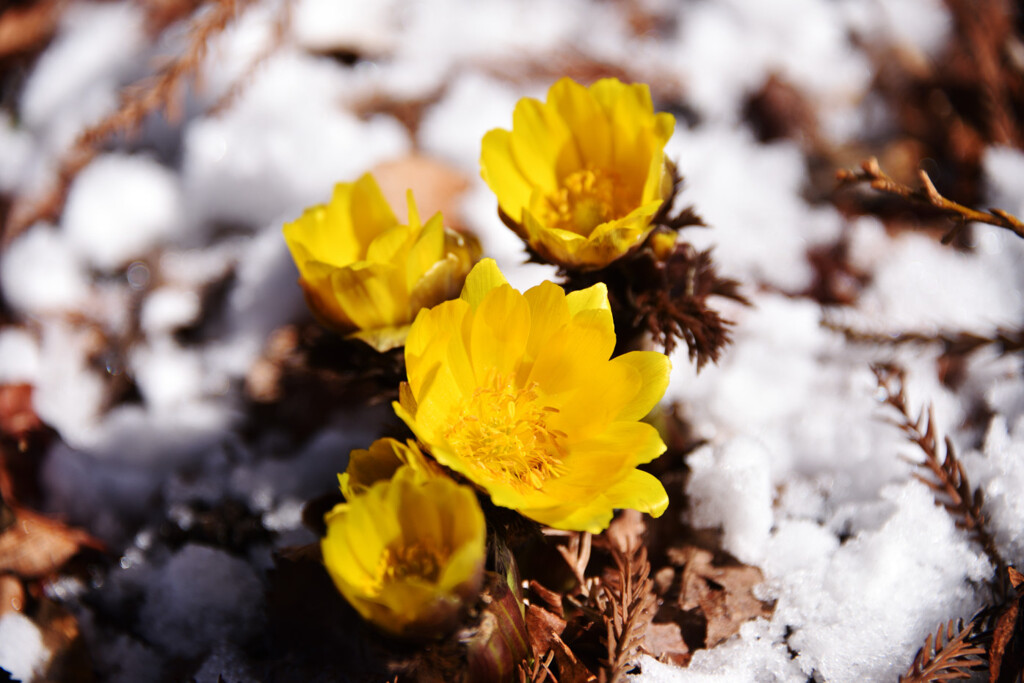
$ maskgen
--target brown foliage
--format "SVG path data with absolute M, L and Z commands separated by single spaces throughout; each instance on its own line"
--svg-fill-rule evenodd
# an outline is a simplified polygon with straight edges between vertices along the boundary
M 934 418 L 931 408 L 920 413 L 917 418 L 912 418 L 904 391 L 904 375 L 901 369 L 891 366 L 880 366 L 873 367 L 880 388 L 883 392 L 885 403 L 895 409 L 898 414 L 894 424 L 920 449 L 925 458 L 916 463 L 925 473 L 914 475 L 935 493 L 936 503 L 947 509 L 956 520 L 957 526 L 965 530 L 983 549 L 995 566 L 1001 571 L 1007 565 L 986 525 L 986 518 L 982 511 L 983 491 L 972 487 L 950 439 L 940 440 L 935 430 Z
M 907 673 L 899 677 L 900 683 L 921 683 L 971 678 L 970 669 L 984 664 L 980 656 L 985 653 L 985 649 L 972 644 L 970 638 L 974 628 L 973 622 L 966 625 L 950 620 L 944 627 L 940 625 L 934 634 L 929 634 L 923 646 L 917 653 Z

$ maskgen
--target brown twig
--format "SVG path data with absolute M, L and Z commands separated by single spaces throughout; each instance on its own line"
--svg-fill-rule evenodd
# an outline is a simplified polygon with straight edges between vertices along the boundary
M 822 320 L 823 327 L 842 334 L 848 342 L 889 346 L 918 345 L 941 345 L 945 355 L 961 356 L 970 354 L 987 347 L 995 347 L 1000 354 L 1018 353 L 1024 351 L 1024 329 L 1012 330 L 999 329 L 989 336 L 966 331 L 929 334 L 917 332 L 903 332 L 895 334 L 875 333 L 858 330 L 831 320 Z
M 954 227 L 943 236 L 942 242 L 948 244 L 968 222 L 978 222 L 985 223 L 1011 231 L 1019 237 L 1024 238 L 1024 221 L 1003 210 L 994 208 L 987 212 L 979 211 L 950 200 L 940 194 L 925 171 L 919 168 L 918 174 L 922 187 L 915 189 L 894 180 L 881 169 L 876 158 L 872 157 L 861 163 L 861 171 L 841 169 L 835 174 L 841 186 L 863 183 L 867 183 L 873 189 L 929 205 L 945 213 L 955 221 Z
M 935 633 L 928 635 L 922 648 L 918 650 L 911 665 L 906 674 L 899 677 L 900 683 L 925 683 L 968 678 L 972 675 L 969 669 L 985 665 L 985 649 L 974 644 L 971 638 L 975 625 L 973 621 L 965 625 L 960 621 L 950 620 L 944 627 L 940 624 Z
M 920 413 L 916 419 L 911 416 L 904 390 L 904 373 L 901 369 L 887 365 L 873 366 L 879 388 L 883 391 L 885 403 L 894 408 L 899 414 L 895 424 L 911 442 L 917 445 L 925 457 L 921 462 L 912 461 L 928 473 L 914 476 L 930 488 L 936 496 L 936 503 L 942 506 L 956 518 L 957 526 L 965 530 L 981 546 L 996 568 L 998 574 L 1004 573 L 1007 565 L 986 525 L 986 519 L 982 510 L 983 502 L 983 490 L 972 488 L 962 464 L 957 458 L 952 441 L 947 436 L 941 443 L 935 430 L 934 416 L 931 407 Z

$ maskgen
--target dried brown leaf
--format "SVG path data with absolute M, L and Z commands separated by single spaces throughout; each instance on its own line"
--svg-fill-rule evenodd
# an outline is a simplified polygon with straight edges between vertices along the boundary
M 737 563 L 717 564 L 713 553 L 707 550 L 690 546 L 683 551 L 684 566 L 678 603 L 680 608 L 686 611 L 696 611 L 703 615 L 707 623 L 704 647 L 713 647 L 737 633 L 742 625 L 748 621 L 760 617 L 770 618 L 774 608 L 757 598 L 753 592 L 754 587 L 763 582 L 763 574 L 759 568 Z
M 102 544 L 83 530 L 70 527 L 26 509 L 13 508 L 16 516 L 15 522 L 0 534 L 0 572 L 8 572 L 24 578 L 39 578 L 53 573 L 83 547 L 102 549 Z
M 10 574 L 0 574 L 0 616 L 11 611 L 20 612 L 25 607 L 25 591 L 20 579 Z
M 648 628 L 645 639 L 645 649 L 653 656 L 664 662 L 668 662 L 677 666 L 686 666 L 692 657 L 690 650 L 682 636 L 681 628 L 678 624 L 671 622 L 666 623 L 651 623 Z

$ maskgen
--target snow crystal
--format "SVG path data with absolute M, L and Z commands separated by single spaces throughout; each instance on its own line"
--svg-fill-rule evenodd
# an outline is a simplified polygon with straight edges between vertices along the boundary
M 881 494 L 895 508 L 887 521 L 876 531 L 862 532 L 839 547 L 827 560 L 812 564 L 813 570 L 800 570 L 794 558 L 785 558 L 785 553 L 771 552 L 764 568 L 768 582 L 768 595 L 778 599 L 773 620 L 788 625 L 793 630 L 787 641 L 799 653 L 797 660 L 804 671 L 834 682 L 893 679 L 930 632 L 953 616 L 970 616 L 981 604 L 975 585 L 991 576 L 992 568 L 985 556 L 968 541 L 944 509 L 934 504 L 933 493 L 917 480 L 902 485 L 886 487 Z M 786 548 L 793 551 L 793 534 Z
M 33 143 L 31 136 L 27 131 L 16 126 L 8 112 L 0 112 L 0 150 L 4 150 L 0 157 L 0 192 L 9 193 L 26 187 L 26 181 L 32 161 Z
M 686 461 L 692 471 L 686 487 L 691 507 L 689 521 L 698 528 L 720 527 L 723 533 L 722 548 L 744 563 L 757 564 L 762 560 L 772 525 L 772 484 L 770 474 L 770 454 L 755 440 L 741 436 L 715 448 L 705 448 L 690 455 Z
M 13 327 L 0 329 L 0 384 L 27 383 L 33 383 L 38 375 L 40 364 L 40 351 L 37 341 L 25 329 Z
M 97 342 L 94 332 L 62 322 L 54 322 L 43 326 L 41 338 L 41 355 L 47 359 L 40 367 L 33 396 L 34 407 L 40 418 L 59 432 L 64 441 L 73 445 L 86 445 L 94 440 L 106 390 L 103 378 L 89 364 L 88 359 L 96 348 Z
M 377 115 L 364 122 L 347 110 L 338 108 L 338 100 L 344 96 L 344 84 L 335 65 L 308 56 L 282 51 L 264 65 L 259 78 L 253 82 L 231 109 L 218 117 L 201 118 L 191 123 L 185 130 L 183 172 L 187 201 L 196 223 L 223 221 L 248 225 L 264 225 L 286 217 L 294 218 L 307 206 L 328 201 L 334 183 L 353 180 L 375 164 L 408 152 L 410 145 L 407 131 L 393 117 Z
M 396 43 L 396 30 L 401 12 L 394 0 L 368 3 L 355 0 L 300 0 L 293 9 L 292 29 L 296 39 L 299 43 L 313 50 L 349 50 L 357 53 L 382 54 L 388 52 Z
M 142 8 L 130 3 L 76 3 L 63 13 L 60 31 L 53 44 L 40 57 L 26 84 L 21 99 L 21 115 L 26 125 L 33 130 L 49 130 L 50 150 L 57 153 L 69 145 L 82 127 L 96 121 L 116 106 L 116 88 L 134 70 L 135 58 L 145 45 Z
M 18 612 L 8 612 L 0 616 L 0 667 L 7 671 L 16 679 L 23 681 L 35 680 L 36 676 L 42 674 L 52 654 L 43 642 L 43 635 L 33 621 Z
M 176 330 L 194 323 L 201 313 L 200 298 L 195 292 L 171 287 L 162 287 L 153 291 L 145 298 L 140 314 L 140 328 L 149 336 L 171 333 Z
M 207 652 L 219 642 L 229 640 L 239 644 L 259 630 L 262 619 L 262 585 L 254 570 L 245 562 L 222 551 L 199 545 L 190 544 L 181 548 L 165 565 L 154 582 L 148 586 L 140 617 L 143 631 L 150 640 L 176 655 L 194 657 Z
M 1015 249 L 994 253 L 965 253 L 949 248 L 930 236 L 904 233 L 890 240 L 884 254 L 872 253 L 878 257 L 873 264 L 874 276 L 858 302 L 858 309 L 870 319 L 885 321 L 895 330 L 933 331 L 966 329 L 983 332 L 1000 325 L 1011 326 L 1024 317 L 1024 300 L 1014 288 L 1007 288 L 1006 284 L 1017 280 L 1020 252 Z M 860 263 L 868 258 L 855 256 Z
M 494 128 L 511 128 L 512 112 L 519 98 L 526 95 L 543 98 L 543 91 L 538 88 L 536 92 L 517 93 L 507 84 L 474 71 L 470 71 L 460 75 L 451 82 L 441 100 L 427 112 L 418 130 L 418 139 L 424 150 L 459 165 L 470 176 L 478 176 L 480 172 L 479 162 L 481 151 L 481 141 L 485 133 Z
M 782 641 L 782 633 L 779 626 L 762 619 L 742 624 L 738 636 L 710 650 L 704 649 L 696 651 L 687 669 L 665 666 L 647 655 L 640 658 L 641 675 L 634 679 L 646 683 L 753 683 L 770 682 L 805 683 L 807 677 L 800 669 Z
M 982 162 L 988 194 L 987 200 L 990 205 L 1000 208 L 1018 216 L 1024 216 L 1024 152 L 1010 147 L 990 147 L 985 150 Z M 981 229 L 992 230 L 986 227 Z
M 75 252 L 54 228 L 45 224 L 37 224 L 13 242 L 0 256 L 0 282 L 6 299 L 12 307 L 24 313 L 38 313 L 50 311 L 73 309 L 82 306 L 90 293 L 90 284 L 84 267 Z
M 97 158 L 79 174 L 70 189 L 62 223 L 68 242 L 98 269 L 111 270 L 124 267 L 179 231 L 183 223 L 180 191 L 175 174 L 146 157 L 109 154 Z
M 841 222 L 838 212 L 829 208 L 809 208 L 801 196 L 805 176 L 804 159 L 798 147 L 789 141 L 760 146 L 748 132 L 721 126 L 701 127 L 690 131 L 678 126 L 666 149 L 668 156 L 674 160 L 685 179 L 679 205 L 694 204 L 699 214 L 712 229 L 687 231 L 684 236 L 698 248 L 714 247 L 714 255 L 722 274 L 750 282 L 761 282 L 792 292 L 803 290 L 811 284 L 812 270 L 806 258 L 806 251 L 815 244 L 831 242 L 838 236 Z
M 1019 531 L 1024 527 L 1024 501 L 1019 493 L 1024 489 L 1024 421 L 1011 430 L 1004 416 L 998 414 L 990 423 L 982 452 L 975 451 L 961 456 L 961 460 L 973 485 L 982 489 L 984 493 L 984 509 L 997 544 L 1004 552 L 1009 563 L 1016 566 L 1024 566 L 1024 539 Z

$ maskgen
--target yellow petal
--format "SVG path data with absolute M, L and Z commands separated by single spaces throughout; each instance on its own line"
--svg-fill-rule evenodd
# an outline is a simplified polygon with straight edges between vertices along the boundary
M 651 351 L 633 351 L 614 358 L 611 362 L 616 364 L 627 365 L 640 375 L 639 389 L 615 419 L 625 421 L 639 420 L 646 416 L 662 398 L 668 386 L 671 364 L 669 358 L 663 354 Z
M 496 374 L 512 378 L 524 354 L 530 331 L 530 309 L 525 297 L 506 284 L 493 289 L 486 294 L 475 312 L 472 323 L 470 342 L 470 360 L 475 371 L 477 385 L 483 385 Z
M 607 287 L 602 281 L 585 289 L 571 292 L 566 295 L 566 299 L 569 309 L 571 315 L 575 315 L 580 312 L 586 310 L 610 310 Z
M 362 263 L 334 270 L 331 274 L 332 287 L 344 312 L 359 328 L 370 329 L 409 322 L 407 301 L 403 286 L 403 275 L 395 265 L 388 263 Z
M 493 259 L 487 258 L 480 261 L 476 264 L 467 276 L 461 295 L 461 299 L 469 303 L 474 311 L 483 300 L 486 294 L 494 288 L 509 284 Z
M 501 129 L 494 129 L 485 134 L 482 143 L 481 160 L 481 176 L 498 198 L 500 207 L 512 220 L 520 221 L 522 208 L 528 205 L 533 186 L 524 177 L 513 158 L 509 140 L 511 132 Z

